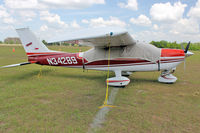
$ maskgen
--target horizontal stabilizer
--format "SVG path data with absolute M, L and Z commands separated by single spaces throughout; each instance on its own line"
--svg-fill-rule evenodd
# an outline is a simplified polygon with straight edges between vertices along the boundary
M 0 67 L 1 68 L 6 68 L 19 66 L 31 64 L 30 62 L 23 62 L 25 63 L 14 64 Z

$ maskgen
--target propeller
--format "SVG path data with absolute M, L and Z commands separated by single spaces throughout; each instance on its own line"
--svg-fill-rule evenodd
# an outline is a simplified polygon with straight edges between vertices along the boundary
M 184 61 L 184 70 L 185 72 L 186 64 L 186 60 L 185 59 L 187 55 L 188 50 L 190 45 L 190 41 L 189 41 L 185 49 L 182 43 L 181 46 L 182 50 L 183 49 L 185 54 Z
M 187 53 L 188 50 L 190 45 L 190 40 L 187 45 L 185 51 L 184 49 L 184 53 Z
M 185 49 L 182 43 L 181 45 L 181 49 L 184 50 L 184 53 L 187 53 L 188 50 L 190 45 L 190 41 L 189 41 Z

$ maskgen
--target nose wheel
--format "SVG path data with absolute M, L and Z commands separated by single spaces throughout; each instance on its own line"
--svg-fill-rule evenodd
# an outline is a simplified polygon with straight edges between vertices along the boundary
M 170 84 L 176 82 L 177 78 L 173 75 L 171 74 L 174 73 L 175 69 L 172 70 L 166 70 L 162 71 L 162 72 L 159 78 L 158 79 L 159 82 L 164 83 L 169 83 Z

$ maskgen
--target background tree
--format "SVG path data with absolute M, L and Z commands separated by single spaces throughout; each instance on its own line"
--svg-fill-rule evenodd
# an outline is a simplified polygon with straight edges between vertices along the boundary
M 48 43 L 44 40 L 41 41 L 46 45 L 48 45 Z

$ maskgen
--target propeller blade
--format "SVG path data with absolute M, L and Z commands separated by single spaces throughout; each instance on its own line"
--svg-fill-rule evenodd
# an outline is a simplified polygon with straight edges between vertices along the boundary
M 188 43 L 184 52 L 185 53 L 187 53 L 188 50 L 190 45 L 190 40 L 189 43 Z
M 182 43 L 181 45 L 181 49 L 185 51 L 185 49 Z
M 184 58 L 184 71 L 185 73 L 186 65 L 186 60 Z

